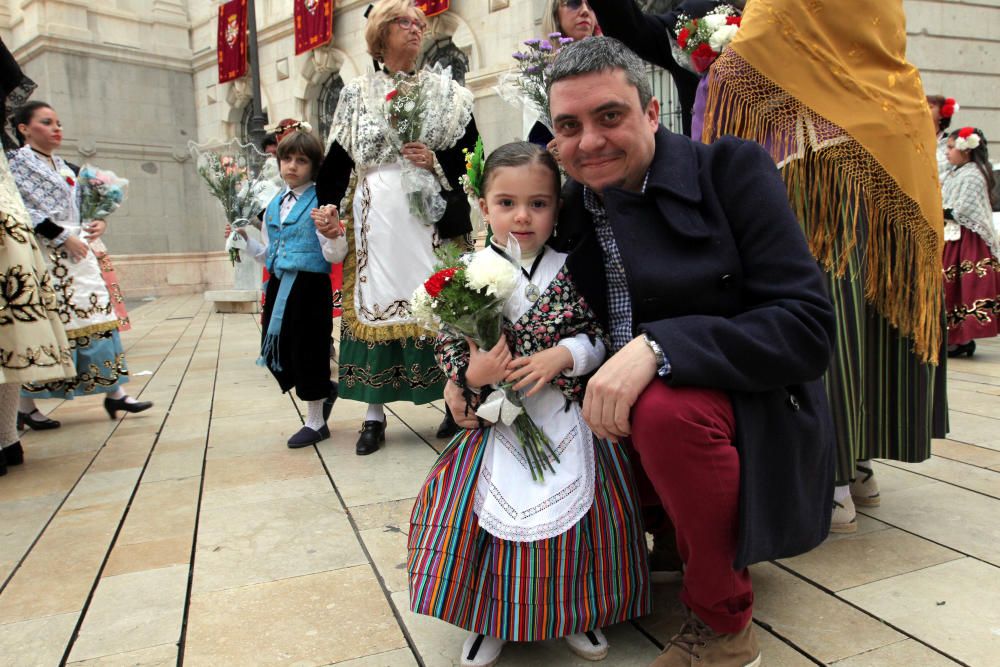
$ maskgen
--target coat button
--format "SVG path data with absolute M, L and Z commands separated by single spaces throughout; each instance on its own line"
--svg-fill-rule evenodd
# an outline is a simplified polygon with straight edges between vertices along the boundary
M 793 411 L 799 411 L 801 408 L 800 402 L 794 394 L 789 394 L 788 402 Z
M 719 287 L 722 289 L 729 289 L 733 287 L 735 280 L 731 274 L 723 274 L 719 279 Z

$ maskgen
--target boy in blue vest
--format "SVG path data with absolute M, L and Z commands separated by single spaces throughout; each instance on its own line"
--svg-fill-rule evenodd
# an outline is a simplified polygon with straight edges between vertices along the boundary
M 248 238 L 248 251 L 256 259 L 264 263 L 269 273 L 262 324 L 264 330 L 258 364 L 267 366 L 278 382 L 283 393 L 295 388 L 297 397 L 307 405 L 306 424 L 287 441 L 289 448 L 307 447 L 328 438 L 330 434 L 326 422 L 336 396 L 336 385 L 330 381 L 330 342 L 332 330 L 332 291 L 329 276 L 332 264 L 342 262 L 348 249 L 342 228 L 331 237 L 319 235 L 310 216 L 311 210 L 317 206 L 314 179 L 324 155 L 320 142 L 298 123 L 279 143 L 277 153 L 281 176 L 287 186 L 270 202 L 265 212 L 262 230 L 266 235 L 264 244 Z

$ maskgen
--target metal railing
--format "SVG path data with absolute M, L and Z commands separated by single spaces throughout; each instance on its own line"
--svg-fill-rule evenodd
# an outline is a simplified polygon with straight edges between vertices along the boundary
M 660 121 L 668 129 L 676 133 L 683 134 L 682 117 L 682 112 L 675 85 L 668 71 L 650 64 L 647 68 L 647 74 L 652 88 L 653 94 L 660 102 Z

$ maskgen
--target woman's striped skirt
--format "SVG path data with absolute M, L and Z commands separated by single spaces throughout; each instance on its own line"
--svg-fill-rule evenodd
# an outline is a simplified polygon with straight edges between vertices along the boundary
M 486 429 L 462 432 L 449 444 L 428 476 L 416 500 L 411 517 L 408 550 L 408 565 L 411 610 L 433 616 L 473 632 L 512 641 L 537 641 L 592 630 L 647 614 L 650 610 L 648 569 L 641 511 L 627 453 L 621 445 L 595 439 L 595 496 L 592 508 L 579 523 L 558 537 L 534 542 L 515 542 L 498 539 L 480 528 L 473 508 L 476 482 L 486 444 Z
M 848 251 L 846 271 L 840 278 L 827 273 L 831 299 L 836 315 L 836 333 L 832 360 L 824 379 L 830 403 L 837 442 L 836 485 L 848 484 L 855 476 L 856 460 L 882 458 L 915 463 L 931 458 L 931 437 L 944 437 L 947 430 L 947 401 L 945 389 L 945 353 L 943 344 L 938 366 L 922 362 L 913 351 L 912 341 L 902 335 L 864 299 L 864 287 L 867 277 L 863 254 L 865 229 L 863 219 L 859 221 L 858 243 Z

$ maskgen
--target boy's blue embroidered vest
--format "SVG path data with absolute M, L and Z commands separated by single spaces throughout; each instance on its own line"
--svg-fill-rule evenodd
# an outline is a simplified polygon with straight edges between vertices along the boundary
M 314 224 L 309 213 L 318 203 L 314 184 L 301 194 L 284 222 L 280 222 L 281 197 L 285 192 L 275 196 L 267 207 L 265 215 L 269 245 L 266 266 L 269 272 L 279 277 L 284 273 L 290 271 L 300 271 L 329 274 L 332 266 L 324 259 Z

